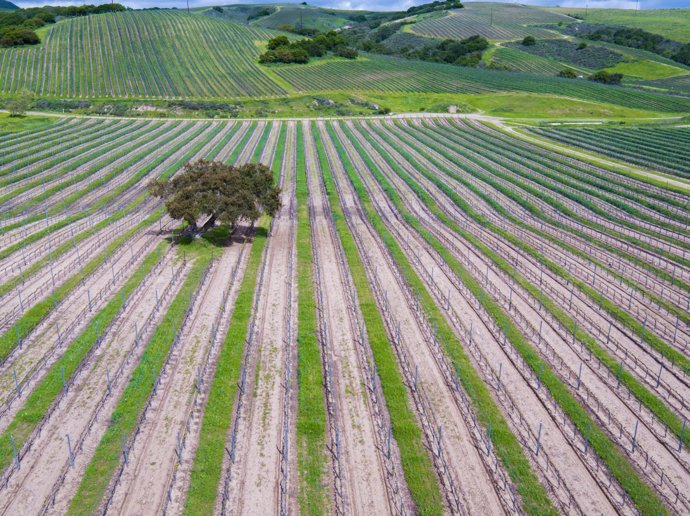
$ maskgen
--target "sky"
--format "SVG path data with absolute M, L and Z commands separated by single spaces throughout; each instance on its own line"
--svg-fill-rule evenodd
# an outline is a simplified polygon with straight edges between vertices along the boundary
M 412 6 L 428 2 L 430 0 L 308 0 L 309 5 L 346 9 L 383 10 L 387 11 L 404 10 Z M 584 7 L 586 2 L 590 8 L 622 8 L 635 9 L 636 0 L 522 0 L 522 3 L 534 5 L 559 5 L 565 7 Z M 9 0 L 21 7 L 32 7 L 44 5 L 81 5 L 85 3 L 96 4 L 105 3 L 101 0 Z M 186 0 L 119 0 L 120 3 L 133 8 L 156 7 L 186 7 Z M 690 0 L 640 0 L 640 9 L 690 7 Z M 261 3 L 261 0 L 250 0 L 246 1 L 232 0 L 189 0 L 191 7 L 196 7 L 214 5 L 227 5 L 241 3 Z M 281 0 L 286 3 L 301 3 L 303 0 Z

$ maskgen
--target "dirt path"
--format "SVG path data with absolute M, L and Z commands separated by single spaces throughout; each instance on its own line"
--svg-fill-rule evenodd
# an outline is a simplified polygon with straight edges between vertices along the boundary
M 61 506 L 65 509 L 73 492 L 76 488 L 84 469 L 108 424 L 109 416 L 126 384 L 129 376 L 145 347 L 146 340 L 182 282 L 186 268 L 178 268 L 177 280 L 173 282 L 172 260 L 168 257 L 149 278 L 145 284 L 131 300 L 111 331 L 90 360 L 88 367 L 82 370 L 69 390 L 36 439 L 30 451 L 24 456 L 21 467 L 12 477 L 7 490 L 0 491 L 0 514 L 36 514 L 51 494 L 59 493 L 57 506 L 51 508 L 51 512 Z M 69 435 L 74 457 L 74 467 L 70 467 L 70 460 L 67 435 Z M 157 296 L 161 296 L 159 310 L 155 309 Z M 111 395 L 108 394 L 108 376 L 111 382 Z M 64 487 L 61 481 L 66 472 Z M 136 334 L 141 341 L 136 345 Z M 134 331 L 135 323 L 139 331 Z M 146 326 L 147 319 L 152 321 Z
M 5 428 L 26 400 L 26 394 L 16 400 L 13 374 L 15 370 L 23 392 L 28 392 L 69 345 L 75 337 L 81 333 L 94 315 L 107 303 L 110 298 L 128 279 L 128 275 L 141 261 L 159 240 L 159 235 L 157 229 L 147 228 L 134 237 L 113 256 L 110 261 L 104 264 L 75 289 L 24 340 L 21 349 L 16 348 L 0 368 L 0 393 L 3 393 L 3 402 L 0 411 L 0 430 Z M 89 297 L 91 301 L 91 308 L 89 311 Z M 113 272 L 116 278 L 113 284 Z
M 372 414 L 367 386 L 369 378 L 362 369 L 362 364 L 366 357 L 361 357 L 357 343 L 359 335 L 354 332 L 359 325 L 350 309 L 344 310 L 349 304 L 348 297 L 342 274 L 349 274 L 339 265 L 338 244 L 330 227 L 330 208 L 327 201 L 322 195 L 319 178 L 320 172 L 317 165 L 310 124 L 304 123 L 303 127 L 306 146 L 306 163 L 312 212 L 311 229 L 314 234 L 315 249 L 321 268 L 322 283 L 320 296 L 323 301 L 322 316 L 327 322 L 331 353 L 328 360 L 332 365 L 333 382 L 336 392 L 341 440 L 342 458 L 346 471 L 346 510 L 353 514 L 392 514 L 391 500 L 395 495 L 388 489 L 382 449 L 377 440 L 378 430 Z M 399 463 L 396 468 L 401 471 Z
M 296 365 L 296 345 L 294 341 L 287 343 L 286 310 L 295 310 L 295 289 L 296 277 L 288 275 L 290 261 L 295 252 L 294 245 L 294 227 L 296 220 L 290 211 L 294 201 L 295 139 L 295 124 L 289 124 L 282 168 L 283 181 L 282 198 L 283 206 L 274 220 L 271 236 L 267 244 L 267 265 L 263 283 L 257 287 L 261 294 L 255 321 L 254 346 L 250 343 L 252 355 L 247 360 L 247 372 L 256 371 L 256 379 L 253 373 L 248 374 L 249 381 L 247 387 L 251 402 L 244 405 L 241 415 L 241 433 L 237 436 L 236 461 L 232 469 L 236 470 L 229 485 L 227 511 L 231 514 L 275 514 L 280 506 L 281 457 L 279 451 L 282 447 L 285 408 L 284 389 L 285 366 L 288 352 L 294 356 L 290 363 Z M 296 510 L 295 489 L 291 488 L 288 505 L 291 512 Z M 295 369 L 291 378 L 298 378 Z M 294 337 L 294 327 L 290 334 Z
M 130 461 L 115 490 L 109 512 L 123 514 L 150 514 L 159 513 L 168 495 L 168 482 L 178 463 L 178 434 L 184 433 L 188 413 L 194 401 L 201 370 L 205 365 L 211 345 L 215 319 L 222 306 L 226 289 L 230 287 L 232 273 L 243 255 L 242 250 L 246 244 L 236 243 L 225 250 L 207 280 L 189 324 L 182 335 L 174 359 L 160 377 L 157 393 L 144 421 L 136 441 L 129 454 Z

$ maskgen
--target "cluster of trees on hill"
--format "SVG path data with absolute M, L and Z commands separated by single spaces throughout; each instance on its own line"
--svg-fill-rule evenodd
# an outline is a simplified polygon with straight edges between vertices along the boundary
M 340 34 L 333 31 L 318 33 L 313 38 L 303 39 L 292 42 L 285 36 L 278 36 L 268 41 L 268 50 L 259 56 L 259 62 L 263 64 L 278 63 L 307 63 L 311 57 L 321 57 L 330 52 L 337 56 L 355 60 L 358 56 L 358 51 L 348 46 L 345 38 Z
M 110 12 L 123 11 L 127 8 L 120 4 L 103 4 L 97 6 L 93 5 L 73 6 L 46 6 L 38 8 L 31 8 L 0 12 L 0 46 L 5 47 L 38 44 L 40 40 L 35 30 L 47 24 L 54 23 L 58 17 L 73 17 Z
M 587 25 L 579 28 L 587 32 L 581 36 L 592 41 L 602 41 L 609 42 L 628 47 L 646 50 L 669 58 L 686 65 L 690 65 L 690 43 L 684 44 L 670 40 L 660 35 L 652 33 L 636 28 L 621 27 L 602 25 Z
M 418 49 L 407 52 L 404 57 L 434 62 L 439 62 L 472 67 L 477 66 L 481 60 L 483 51 L 487 49 L 489 45 L 487 39 L 478 35 L 474 35 L 462 40 L 447 39 L 435 44 L 425 46 Z
M 449 0 L 445 1 L 436 1 L 429 3 L 411 7 L 406 11 L 406 15 L 414 15 L 427 13 L 442 10 L 455 9 L 464 8 L 463 4 L 459 1 L 455 0 Z

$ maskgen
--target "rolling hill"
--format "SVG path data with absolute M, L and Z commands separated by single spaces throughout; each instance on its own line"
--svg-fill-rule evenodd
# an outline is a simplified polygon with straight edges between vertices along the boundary
M 19 8 L 14 4 L 6 0 L 0 0 L 0 10 L 14 10 Z
M 44 44 L 40 47 L 0 50 L 0 92 L 15 92 L 26 89 L 40 95 L 74 98 L 104 97 L 229 97 L 280 95 L 286 92 L 265 74 L 256 62 L 261 43 L 272 36 L 265 30 L 170 10 L 117 13 L 76 18 L 59 22 L 49 30 Z
M 561 22 L 568 23 L 574 21 L 571 17 L 537 8 L 524 5 L 485 3 L 481 2 L 473 3 L 466 3 L 463 9 L 435 13 L 426 17 L 420 17 L 420 21 L 410 26 L 409 30 L 415 34 L 440 38 L 462 39 L 477 34 L 491 40 L 506 40 L 522 38 L 528 35 L 547 37 L 554 33 L 536 26 L 542 24 L 557 23 Z
M 559 64 L 519 52 L 500 49 L 496 59 L 518 63 L 518 73 L 478 68 L 470 68 L 363 53 L 356 61 L 331 57 L 316 59 L 306 65 L 258 65 L 258 56 L 276 32 L 252 24 L 248 25 L 203 15 L 199 10 L 190 14 L 176 10 L 147 10 L 106 14 L 63 20 L 48 29 L 44 43 L 40 46 L 0 50 L 0 92 L 11 95 L 26 90 L 40 96 L 61 99 L 262 99 L 285 98 L 297 95 L 324 95 L 328 92 L 423 95 L 427 93 L 474 95 L 501 92 L 525 93 L 573 99 L 641 110 L 665 112 L 690 112 L 690 99 L 635 89 L 606 86 L 582 80 L 563 80 L 553 76 Z M 556 15 L 532 8 L 522 10 L 521 24 L 553 19 Z M 535 81 L 534 71 L 546 75 Z M 290 13 L 295 11 L 282 9 L 275 13 Z M 314 10 L 322 17 L 324 10 Z

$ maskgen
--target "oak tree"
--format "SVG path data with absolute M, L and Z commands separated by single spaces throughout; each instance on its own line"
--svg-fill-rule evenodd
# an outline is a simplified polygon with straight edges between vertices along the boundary
M 274 215 L 280 207 L 280 190 L 274 183 L 272 170 L 262 164 L 248 164 L 233 166 L 215 161 L 200 160 L 185 165 L 184 171 L 168 181 L 155 180 L 149 184 L 149 191 L 153 196 L 164 199 L 166 208 L 170 216 L 174 219 L 187 221 L 193 234 L 202 233 L 211 228 L 218 222 L 234 228 L 241 219 L 253 224 L 261 214 Z M 200 229 L 198 224 L 203 216 L 209 217 Z

